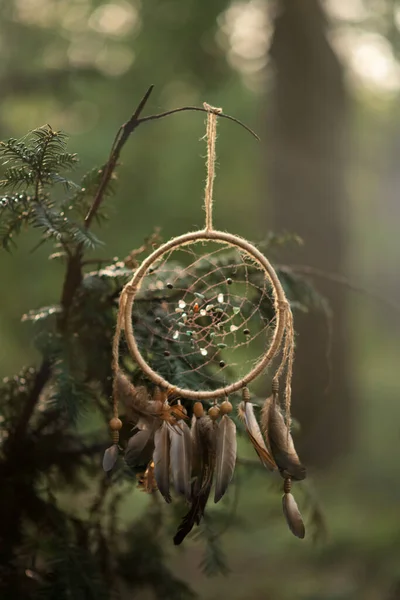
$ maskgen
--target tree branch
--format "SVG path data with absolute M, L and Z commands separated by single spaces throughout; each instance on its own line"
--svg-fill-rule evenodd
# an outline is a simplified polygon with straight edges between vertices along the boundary
M 132 133 L 140 123 L 139 117 L 145 106 L 155 86 L 151 85 L 143 97 L 135 111 L 129 120 L 120 128 L 114 141 L 109 158 L 104 168 L 102 179 L 97 190 L 93 203 L 86 216 L 84 222 L 85 229 L 88 229 L 100 206 L 106 189 L 113 174 L 116 165 L 123 147 Z
M 210 112 L 206 109 L 201 107 L 188 106 L 170 110 L 165 112 L 150 116 L 141 118 L 139 121 L 139 124 L 146 122 L 157 120 L 180 112 L 192 111 L 203 112 L 205 113 Z M 252 129 L 236 118 L 221 112 L 222 113 L 218 113 L 218 118 L 224 118 L 229 120 L 241 126 L 260 142 L 259 137 Z

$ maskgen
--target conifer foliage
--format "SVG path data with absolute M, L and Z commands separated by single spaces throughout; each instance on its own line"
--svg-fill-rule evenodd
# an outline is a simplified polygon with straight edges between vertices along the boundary
M 0 246 L 7 251 L 13 250 L 18 235 L 29 227 L 38 230 L 38 244 L 50 243 L 52 256 L 61 259 L 65 274 L 58 304 L 29 312 L 22 318 L 32 330 L 32 341 L 43 357 L 39 365 L 25 367 L 16 375 L 5 378 L 0 388 L 0 598 L 97 600 L 123 597 L 120 589 L 152 588 L 155 598 L 193 598 L 195 593 L 166 567 L 166 548 L 171 548 L 168 529 L 176 527 L 180 516 L 165 512 L 161 503 L 151 496 L 147 513 L 137 522 L 121 523 L 118 514 L 121 501 L 137 487 L 136 474 L 125 466 L 106 476 L 101 469 L 101 457 L 109 442 L 107 424 L 110 417 L 111 377 L 111 346 L 119 294 L 134 266 L 137 254 L 152 248 L 158 241 L 158 235 L 150 236 L 140 249 L 121 261 L 89 267 L 94 262 L 85 255 L 102 242 L 89 230 L 94 217 L 102 221 L 104 196 L 111 194 L 115 167 L 122 145 L 138 124 L 143 103 L 130 122 L 130 131 L 122 130 L 122 144 L 114 146 L 109 160 L 103 167 L 92 169 L 78 185 L 69 178 L 78 160 L 76 154 L 67 152 L 67 136 L 47 125 L 34 130 L 21 140 L 12 139 L 0 143 L 0 158 L 3 165 L 0 175 Z M 287 292 L 295 307 L 320 308 L 322 300 L 311 287 L 286 269 L 282 274 Z M 227 570 L 219 539 L 211 532 L 213 520 L 211 514 L 201 537 L 206 548 L 202 567 L 210 574 Z M 132 429 L 126 416 L 121 434 L 121 445 L 125 444 Z M 88 421 L 88 415 L 94 415 L 90 427 L 82 434 L 82 416 Z M 135 367 L 126 359 L 125 368 L 135 380 Z M 148 297 L 149 307 L 157 299 Z

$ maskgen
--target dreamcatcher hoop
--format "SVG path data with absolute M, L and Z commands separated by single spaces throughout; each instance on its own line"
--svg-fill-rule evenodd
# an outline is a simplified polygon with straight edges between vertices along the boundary
M 123 291 L 121 296 L 122 316 L 126 339 L 131 355 L 141 369 L 154 383 L 162 388 L 179 396 L 194 400 L 210 400 L 229 395 L 243 388 L 257 377 L 270 363 L 281 347 L 287 321 L 287 316 L 290 311 L 290 307 L 276 273 L 271 264 L 259 250 L 247 241 L 235 235 L 215 230 L 211 228 L 188 233 L 174 238 L 161 246 L 145 259 Z M 141 287 L 143 280 L 151 266 L 169 251 L 197 242 L 210 241 L 227 245 L 246 252 L 264 273 L 271 283 L 273 293 L 276 318 L 276 327 L 269 347 L 256 364 L 247 374 L 237 381 L 229 385 L 213 390 L 201 391 L 181 388 L 169 382 L 150 367 L 143 357 L 138 347 L 135 337 L 132 322 L 132 311 L 135 298 Z

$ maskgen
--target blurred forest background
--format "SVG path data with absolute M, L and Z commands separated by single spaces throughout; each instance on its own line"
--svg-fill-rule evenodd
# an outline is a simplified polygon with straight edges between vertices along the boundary
M 291 244 L 275 258 L 309 273 L 331 305 L 333 334 L 330 364 L 326 356 L 328 330 L 322 317 L 309 313 L 297 318 L 298 350 L 295 366 L 294 414 L 302 426 L 296 442 L 326 516 L 327 538 L 315 546 L 309 538 L 302 542 L 289 535 L 280 517 L 271 525 L 267 478 L 253 474 L 242 481 L 237 511 L 246 526 L 226 533 L 223 539 L 231 574 L 209 579 L 198 568 L 198 546 L 190 541 L 181 552 L 166 547 L 172 567 L 203 598 L 259 599 L 284 600 L 394 600 L 400 597 L 400 486 L 398 453 L 400 441 L 399 383 L 397 374 L 400 289 L 398 274 L 400 200 L 400 3 L 395 0 L 264 1 L 188 0 L 4 0 L 0 6 L 0 139 L 19 137 L 46 122 L 72 136 L 68 147 L 82 158 L 75 179 L 94 165 L 104 163 L 116 131 L 128 117 L 151 82 L 157 86 L 146 108 L 146 115 L 206 101 L 243 120 L 261 135 L 260 144 L 230 122 L 220 122 L 215 219 L 217 226 L 259 242 L 271 232 L 294 232 L 304 239 L 301 247 Z M 184 113 L 141 127 L 124 149 L 117 194 L 109 205 L 110 222 L 102 234 L 105 257 L 125 256 L 159 225 L 164 239 L 202 225 L 201 201 L 204 183 L 203 114 Z M 0 254 L 0 377 L 13 373 L 36 359 L 29 325 L 20 323 L 22 313 L 58 301 L 63 271 L 43 247 L 31 252 L 38 239 L 31 233 L 21 238 L 18 251 Z M 142 511 L 147 499 L 133 491 L 122 517 Z M 344 275 L 352 284 L 343 284 L 322 274 Z

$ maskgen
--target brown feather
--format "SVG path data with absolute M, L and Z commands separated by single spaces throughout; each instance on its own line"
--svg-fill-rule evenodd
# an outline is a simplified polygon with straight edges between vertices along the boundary
M 165 422 L 156 430 L 154 438 L 155 446 L 153 455 L 154 467 L 154 476 L 159 490 L 168 504 L 171 502 L 171 498 L 169 490 L 169 480 L 170 458 L 170 441 L 167 422 Z
M 169 406 L 169 414 L 177 420 L 188 419 L 185 408 L 180 404 L 174 404 L 176 405 Z
M 225 414 L 218 425 L 216 446 L 215 489 L 214 502 L 217 503 L 224 495 L 232 479 L 235 467 L 237 450 L 236 429 L 235 423 Z
M 142 464 L 148 463 L 154 450 L 154 428 L 149 428 L 147 429 L 140 429 L 129 439 L 125 453 L 125 462 L 131 467 L 135 467 Z
M 156 492 L 157 488 L 154 476 L 154 462 L 150 461 L 144 473 L 137 474 L 138 484 L 138 488 L 143 491 L 149 494 Z
M 192 455 L 192 441 L 189 427 L 185 422 L 181 421 L 173 427 L 168 427 L 170 442 L 170 460 L 172 476 L 176 492 L 184 496 L 190 501 L 191 496 L 191 488 L 190 483 Z
M 251 402 L 241 402 L 238 407 L 238 412 L 239 418 L 243 421 L 245 428 L 250 440 L 258 455 L 262 463 L 268 470 L 273 471 L 277 468 L 276 462 L 268 449 L 262 436 L 260 428 L 254 414 L 253 406 Z
M 151 400 L 148 390 L 145 386 L 134 387 L 127 376 L 120 370 L 116 375 L 115 382 L 116 394 L 126 408 L 128 419 L 133 422 L 141 429 L 146 427 L 145 420 L 151 418 L 159 418 L 173 423 L 178 418 L 186 418 L 184 411 L 184 407 L 180 405 L 176 405 L 173 407 L 169 406 L 166 393 L 157 388 Z
M 150 404 L 149 400 L 150 400 L 147 388 L 143 386 L 135 387 L 126 375 L 122 371 L 118 371 L 115 376 L 114 387 L 116 396 L 125 407 L 128 420 L 136 424 L 142 416 L 148 416 Z
M 200 474 L 202 465 L 202 459 L 201 452 L 202 454 L 201 446 L 201 442 L 199 436 L 198 420 L 193 413 L 191 425 L 192 453 L 192 475 L 197 477 Z
M 216 442 L 216 433 L 218 426 L 216 422 L 211 419 L 208 415 L 206 415 L 198 419 L 198 424 L 200 444 L 202 451 L 202 459 L 201 490 L 211 487 L 215 466 Z
M 262 411 L 261 423 L 263 432 L 267 443 L 270 447 L 272 455 L 281 473 L 285 477 L 290 476 L 292 479 L 301 480 L 306 477 L 306 472 L 305 468 L 301 463 L 296 451 L 292 437 L 288 429 L 278 403 L 277 395 L 271 395 L 265 402 Z
M 282 498 L 283 513 L 286 519 L 288 525 L 292 533 L 297 537 L 301 539 L 305 538 L 305 528 L 300 511 L 299 510 L 296 501 L 291 493 L 285 493 Z
M 215 433 L 216 429 L 215 425 L 209 416 L 202 416 L 192 421 L 192 446 L 195 450 L 198 458 L 194 461 L 197 469 L 196 474 L 197 476 L 192 485 L 192 500 L 190 510 L 183 518 L 181 523 L 174 538 L 174 544 L 179 545 L 190 532 L 195 524 L 199 524 L 204 513 L 211 489 L 215 462 Z
M 157 487 L 155 479 L 155 466 L 153 461 L 150 461 L 150 462 L 145 472 L 144 477 L 144 490 L 148 493 L 153 493 L 157 491 Z
M 118 398 L 125 407 L 128 420 L 136 424 L 139 422 L 141 417 L 156 416 L 162 407 L 162 403 L 158 403 L 151 401 L 146 387 L 142 386 L 136 387 L 131 383 L 129 379 L 122 371 L 118 371 L 115 377 L 115 392 Z

